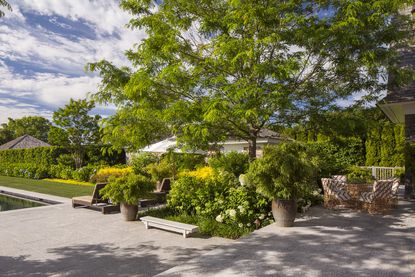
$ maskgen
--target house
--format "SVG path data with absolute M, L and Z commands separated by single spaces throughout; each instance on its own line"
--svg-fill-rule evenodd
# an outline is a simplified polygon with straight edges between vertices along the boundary
M 259 134 L 256 142 L 257 148 L 257 156 L 261 156 L 264 146 L 269 145 L 277 144 L 286 141 L 290 140 L 290 139 L 274 131 L 267 129 L 262 129 Z M 240 152 L 248 152 L 249 146 L 247 141 L 235 138 L 230 138 L 224 142 L 219 144 L 220 150 L 221 152 L 226 153 L 233 151 Z
M 51 145 L 29 135 L 24 135 L 22 136 L 17 138 L 2 145 L 0 145 L 0 150 L 20 149 L 24 149 L 40 147 L 50 147 Z
M 407 157 L 410 157 L 412 152 L 411 148 L 415 148 L 415 82 L 412 83 L 404 87 L 391 87 L 388 91 L 387 95 L 378 105 L 392 122 L 405 124 L 405 135 L 407 143 L 406 150 Z M 413 186 L 415 182 L 415 173 L 413 168 L 414 166 L 415 156 L 406 160 L 405 187 L 405 196 L 408 197 L 413 194 Z M 415 69 L 415 45 L 409 45 L 401 51 L 400 66 Z M 415 7 L 404 12 L 415 12 Z M 393 76 L 389 76 L 389 78 L 393 78 Z
M 169 151 L 173 151 L 177 153 L 182 153 L 181 147 L 177 145 L 176 137 L 173 136 L 164 140 L 157 142 L 146 147 L 142 149 L 138 152 L 130 152 L 126 150 L 127 163 L 130 163 L 133 158 L 140 152 L 149 152 L 157 154 L 165 153 Z M 264 146 L 267 145 L 277 144 L 281 142 L 291 140 L 290 138 L 285 137 L 278 133 L 268 129 L 264 129 L 260 131 L 257 141 L 257 156 L 261 156 Z M 223 142 L 217 144 L 215 148 L 218 148 L 220 152 L 225 153 L 234 151 L 239 152 L 248 152 L 249 146 L 247 141 L 235 138 L 230 138 Z M 186 153 L 191 153 L 205 155 L 209 153 L 204 151 L 199 150 L 191 151 L 187 150 Z

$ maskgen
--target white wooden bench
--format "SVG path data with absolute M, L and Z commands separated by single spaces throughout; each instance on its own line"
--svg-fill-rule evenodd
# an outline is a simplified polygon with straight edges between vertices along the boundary
M 141 217 L 140 219 L 145 225 L 146 229 L 149 229 L 150 227 L 154 227 L 175 232 L 182 233 L 184 238 L 186 238 L 190 234 L 198 231 L 198 226 L 187 224 L 182 223 L 164 219 L 148 216 L 144 216 L 146 217 Z

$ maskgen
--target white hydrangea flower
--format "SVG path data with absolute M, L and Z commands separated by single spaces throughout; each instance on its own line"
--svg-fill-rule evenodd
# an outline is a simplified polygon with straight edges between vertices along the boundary
M 244 224 L 240 223 L 237 225 L 241 228 L 244 226 L 242 225 Z
M 314 190 L 312 194 L 314 195 L 312 196 L 319 196 L 320 194 L 320 192 L 316 190 Z
M 261 214 L 259 217 L 260 220 L 263 220 L 265 218 L 265 214 Z
M 251 225 L 251 223 L 247 223 L 247 227 L 250 227 Z
M 236 215 L 236 210 L 232 209 L 230 211 L 229 209 L 229 214 L 231 217 L 235 217 Z
M 216 218 L 216 221 L 222 223 L 223 222 L 223 218 L 222 215 L 219 214 Z
M 238 205 L 238 208 L 240 212 L 240 213 L 244 213 L 245 212 L 245 208 L 244 207 L 240 205 L 239 207 Z

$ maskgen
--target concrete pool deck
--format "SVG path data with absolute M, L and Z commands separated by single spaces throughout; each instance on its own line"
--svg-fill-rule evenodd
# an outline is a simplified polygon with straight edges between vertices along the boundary
M 104 215 L 99 212 L 81 208 L 73 210 L 67 198 L 65 203 L 51 206 L 0 212 L 0 276 L 153 276 L 158 274 L 162 276 L 409 276 L 415 276 L 415 202 L 400 202 L 399 208 L 389 215 L 379 215 L 373 216 L 362 213 L 330 211 L 317 207 L 298 220 L 293 228 L 281 228 L 271 225 L 237 241 L 218 238 L 193 237 L 185 239 L 179 234 L 154 229 L 146 230 L 141 222 L 124 222 L 119 214 Z

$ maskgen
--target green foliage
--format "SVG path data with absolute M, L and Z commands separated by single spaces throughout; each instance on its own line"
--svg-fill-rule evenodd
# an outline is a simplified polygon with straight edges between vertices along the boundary
M 8 122 L 3 124 L 0 130 L 0 144 L 6 143 L 11 140 L 24 135 L 30 135 L 42 141 L 46 142 L 48 138 L 48 133 L 51 127 L 51 123 L 45 118 L 38 116 L 26 116 L 19 119 L 8 118 Z
M 75 170 L 72 173 L 72 178 L 78 181 L 89 182 L 92 176 L 97 172 L 97 168 L 95 166 L 89 165 L 88 165 Z
M 164 154 L 162 158 L 162 160 L 166 160 L 169 164 L 170 162 L 174 167 L 175 174 L 178 172 L 185 170 L 193 170 L 199 167 L 201 167 L 205 165 L 205 156 L 203 155 L 188 153 L 183 153 L 167 152 L 169 153 Z
M 61 154 L 57 159 L 57 163 L 60 165 L 72 168 L 75 168 L 75 164 L 73 159 L 71 155 L 72 154 Z
M 262 128 L 276 124 L 287 125 L 313 117 L 318 118 L 319 111 L 331 110 L 338 104 L 338 100 L 347 98 L 357 92 L 365 92 L 358 105 L 375 99 L 386 86 L 381 80 L 386 79 L 389 72 L 396 74 L 391 83 L 411 82 L 413 77 L 407 69 L 396 69 L 396 48 L 384 46 L 401 44 L 412 34 L 406 27 L 412 26 L 410 17 L 398 13 L 409 1 L 395 0 L 345 1 L 219 1 L 176 0 L 164 2 L 160 5 L 155 1 L 122 0 L 121 7 L 132 14 L 129 28 L 145 30 L 147 37 L 127 52 L 127 56 L 134 68 L 118 68 L 106 60 L 88 66 L 88 70 L 97 70 L 102 78 L 100 91 L 93 97 L 100 102 L 114 104 L 118 107 L 117 114 L 106 120 L 104 132 L 117 145 L 131 145 L 137 149 L 168 133 L 176 133 L 181 141 L 200 147 L 207 146 L 209 142 L 217 142 L 231 136 L 250 142 L 250 156 L 255 155 L 255 143 Z
M 268 217 L 269 217 L 270 203 L 267 199 L 257 194 L 254 187 L 241 186 L 237 179 L 232 173 L 222 172 L 216 172 L 213 176 L 203 179 L 191 176 L 184 176 L 175 181 L 169 194 L 167 206 L 178 214 L 191 215 L 217 221 L 222 224 L 236 225 L 240 228 L 245 227 L 252 227 L 257 218 L 261 224 L 265 225 L 269 222 Z
M 0 175 L 14 177 L 18 177 L 36 179 L 41 179 L 49 177 L 49 169 L 46 165 L 34 163 L 2 163 L 0 166 Z
M 218 156 L 210 158 L 208 162 L 210 166 L 217 170 L 224 170 L 228 172 L 233 173 L 236 177 L 247 172 L 249 165 L 249 156 L 245 153 L 239 153 L 234 151 L 224 154 L 219 154 Z
M 36 148 L 24 149 L 20 149 L 0 150 L 0 164 L 9 162 L 10 163 L 37 163 L 47 165 L 56 164 L 59 156 L 68 152 L 66 149 L 59 147 L 38 147 Z
M 146 167 L 151 164 L 155 163 L 159 160 L 158 156 L 152 153 L 145 152 L 141 153 L 140 153 L 132 159 L 131 165 L 133 169 L 136 174 L 148 174 L 147 170 L 146 172 Z
M 311 142 L 307 143 L 307 147 L 314 153 L 314 155 L 318 156 L 321 163 L 318 169 L 319 171 L 320 177 L 326 177 L 332 175 L 342 174 L 352 165 L 360 165 L 364 162 L 361 160 L 362 156 L 361 150 L 362 151 L 360 142 L 354 138 L 351 138 L 334 141 L 327 141 Z
M 159 182 L 163 180 L 165 178 L 170 178 L 174 176 L 176 172 L 175 169 L 174 165 L 171 163 L 166 159 L 163 159 L 159 162 L 153 163 L 146 166 L 145 170 L 150 174 L 152 178 L 155 182 L 159 181 Z
M 85 148 L 82 146 L 100 143 L 100 138 L 98 122 L 100 119 L 100 115 L 90 116 L 89 113 L 95 106 L 94 102 L 90 102 L 86 100 L 80 100 L 76 101 L 70 98 L 70 102 L 66 106 L 55 111 L 53 115 L 53 121 L 58 128 L 61 129 L 54 128 L 50 136 L 51 140 L 53 138 L 55 144 L 68 147 L 71 151 L 75 164 L 76 168 L 81 167 L 84 161 Z
M 347 175 L 347 181 L 350 183 L 354 183 L 358 184 L 363 183 L 361 184 L 368 183 L 372 183 L 374 179 L 369 169 L 362 168 L 354 166 L 354 167 L 349 168 L 349 172 Z
M 237 223 L 233 223 L 229 224 L 225 223 L 221 223 L 212 218 L 198 216 L 185 214 L 186 213 L 179 214 L 174 210 L 168 207 L 159 209 L 152 209 L 142 212 L 141 212 L 140 216 L 152 216 L 165 219 L 184 223 L 189 224 L 197 225 L 199 228 L 199 232 L 204 235 L 222 237 L 232 239 L 236 239 L 242 236 L 247 235 L 253 231 L 257 227 L 253 224 L 249 227 L 245 226 L 241 226 Z
M 299 198 L 315 187 L 315 180 L 317 173 L 317 158 L 312 156 L 304 144 L 290 142 L 292 143 L 283 143 L 277 146 L 270 146 L 265 148 L 263 157 L 258 159 L 251 163 L 248 174 L 249 181 L 257 187 L 259 193 L 270 199 L 295 199 Z
M 103 167 L 98 169 L 93 175 L 90 179 L 91 182 L 96 183 L 103 183 L 108 182 L 111 177 L 112 177 L 116 178 L 125 176 L 132 173 L 133 171 L 131 167 L 120 167 L 114 166 L 116 167 Z
M 125 203 L 134 205 L 138 204 L 139 199 L 148 196 L 151 191 L 155 189 L 155 184 L 148 178 L 142 175 L 137 175 L 132 173 L 118 178 L 113 177 L 109 179 L 109 184 L 104 187 L 101 191 L 102 195 L 104 199 L 110 199 L 114 203 Z

